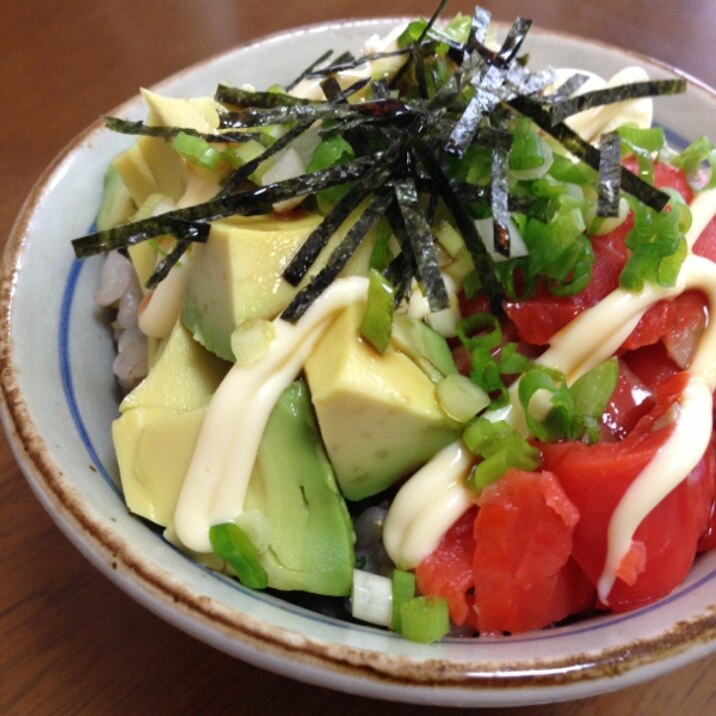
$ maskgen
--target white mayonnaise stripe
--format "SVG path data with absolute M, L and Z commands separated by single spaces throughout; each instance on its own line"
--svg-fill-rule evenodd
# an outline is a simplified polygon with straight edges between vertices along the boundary
M 244 499 L 258 447 L 271 411 L 281 393 L 296 376 L 335 312 L 352 303 L 366 299 L 368 282 L 363 276 L 336 280 L 312 305 L 295 325 L 275 318 L 276 336 L 269 352 L 260 360 L 251 364 L 235 364 L 219 386 L 208 407 L 192 459 L 179 496 L 174 516 L 174 527 L 179 540 L 188 548 L 198 552 L 210 552 L 209 529 L 212 525 L 234 520 L 242 511 Z
M 643 520 L 695 467 L 707 449 L 711 435 L 712 388 L 697 376 L 692 376 L 679 401 L 679 414 L 672 433 L 645 468 L 630 485 L 610 518 L 607 541 L 607 554 L 603 571 L 598 583 L 599 598 L 607 605 L 609 594 L 615 582 L 620 562 L 630 549 L 635 532 Z
M 709 323 L 701 339 L 689 370 L 691 377 L 679 401 L 679 411 L 673 433 L 645 468 L 630 485 L 611 517 L 608 528 L 607 555 L 598 586 L 600 599 L 606 604 L 621 560 L 629 552 L 635 532 L 642 521 L 693 469 L 706 451 L 712 431 L 713 393 L 716 388 L 716 321 L 713 316 L 716 305 L 716 265 L 707 259 L 690 254 L 684 263 L 680 275 L 687 289 L 699 289 L 706 295 L 710 309 Z
M 463 485 L 474 458 L 459 440 L 439 452 L 407 481 L 399 491 L 390 507 L 383 527 L 383 541 L 387 553 L 400 569 L 412 569 L 435 548 L 441 537 L 458 518 L 470 507 L 474 500 L 474 494 Z

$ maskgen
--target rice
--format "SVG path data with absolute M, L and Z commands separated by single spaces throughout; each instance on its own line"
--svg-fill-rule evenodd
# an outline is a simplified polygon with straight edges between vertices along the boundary
M 113 363 L 113 370 L 122 389 L 127 392 L 135 386 L 148 374 L 148 347 L 147 338 L 138 328 L 138 312 L 143 293 L 131 261 L 118 251 L 111 251 L 106 257 L 102 267 L 99 289 L 95 295 L 96 302 L 103 307 L 116 311 L 112 326 L 114 338 L 117 346 L 117 354 Z

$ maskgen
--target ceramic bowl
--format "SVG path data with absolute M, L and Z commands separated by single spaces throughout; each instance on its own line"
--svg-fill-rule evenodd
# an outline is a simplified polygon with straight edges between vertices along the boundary
M 74 544 L 115 583 L 156 614 L 198 638 L 234 656 L 288 676 L 331 688 L 408 702 L 474 706 L 524 704 L 582 697 L 644 681 L 712 652 L 716 647 L 716 552 L 700 557 L 686 582 L 670 596 L 642 610 L 619 616 L 604 616 L 557 629 L 506 638 L 450 639 L 431 645 L 419 645 L 374 628 L 349 624 L 228 583 L 181 554 L 126 510 L 120 494 L 110 432 L 118 397 L 111 371 L 113 346 L 105 319 L 92 300 L 98 284 L 101 259 L 74 261 L 70 240 L 88 231 L 99 204 L 103 174 L 110 159 L 132 140 L 108 132 L 98 123 L 88 128 L 56 159 L 36 185 L 15 225 L 5 253 L 0 298 L 0 363 L 4 425 L 20 464 L 38 498 Z M 250 82 L 258 88 L 292 80 L 297 68 L 309 65 L 325 48 L 359 48 L 367 35 L 387 32 L 395 23 L 382 20 L 320 25 L 272 36 L 201 63 L 162 82 L 156 90 L 174 96 L 210 94 L 218 81 L 234 84 Z M 582 67 L 607 75 L 630 63 L 645 65 L 653 77 L 671 75 L 671 70 L 650 60 L 576 38 L 534 31 L 527 42 L 534 66 Z M 656 101 L 657 120 L 687 141 L 701 135 L 716 116 L 716 94 L 691 80 L 688 94 L 678 99 Z M 134 119 L 142 118 L 142 103 L 136 97 L 111 113 Z

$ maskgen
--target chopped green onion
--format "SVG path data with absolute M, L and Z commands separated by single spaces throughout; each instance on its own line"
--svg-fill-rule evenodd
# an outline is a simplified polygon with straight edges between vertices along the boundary
M 634 224 L 625 241 L 627 247 L 631 250 L 631 254 L 620 275 L 620 285 L 629 290 L 641 290 L 645 282 L 649 282 L 666 287 L 675 285 L 681 265 L 686 257 L 687 249 L 684 233 L 690 222 L 690 212 L 681 200 L 672 195 L 671 203 L 672 211 L 655 212 L 639 202 L 632 202 Z
M 341 136 L 336 133 L 327 137 L 317 145 L 309 162 L 306 171 L 310 173 L 348 162 L 355 158 L 355 152 L 349 143 Z M 336 203 L 348 190 L 347 184 L 323 190 L 319 195 L 325 202 Z
M 659 127 L 640 128 L 629 125 L 623 125 L 616 130 L 625 145 L 633 150 L 640 150 L 652 153 L 657 153 L 661 151 L 665 145 L 665 134 L 663 128 Z
M 686 173 L 694 187 L 699 191 L 716 187 L 716 149 L 707 137 L 703 136 L 690 144 L 678 155 L 673 160 L 674 165 L 683 169 Z M 698 174 L 704 169 L 704 180 L 700 182 Z M 704 163 L 708 163 L 709 171 L 705 172 Z
M 575 425 L 572 432 L 573 440 L 586 436 L 590 443 L 596 442 L 599 437 L 599 424 L 608 403 L 616 387 L 619 375 L 619 364 L 617 358 L 613 357 L 592 369 L 579 378 L 570 388 L 574 402 L 575 418 Z
M 368 294 L 366 306 L 361 327 L 361 335 L 369 341 L 380 353 L 384 352 L 390 343 L 392 329 L 395 300 L 395 288 L 390 281 L 374 269 L 370 269 Z
M 534 124 L 526 117 L 520 117 L 515 124 L 511 149 L 508 156 L 508 164 L 511 171 L 523 171 L 541 168 L 545 163 L 545 155 L 543 145 L 539 136 L 532 128 Z
M 457 257 L 460 252 L 464 250 L 465 246 L 463 239 L 456 229 L 448 221 L 441 220 L 435 232 L 438 242 L 453 259 Z
M 560 371 L 535 364 L 521 376 L 518 388 L 518 394 L 529 430 L 539 441 L 552 442 L 562 439 L 577 440 L 586 437 L 591 443 L 598 439 L 599 422 L 618 380 L 619 370 L 617 359 L 612 359 L 593 368 L 578 379 L 571 387 L 567 386 L 565 377 Z
M 181 154 L 190 161 L 200 166 L 211 170 L 215 169 L 222 157 L 222 153 L 201 137 L 191 135 L 184 132 L 180 132 L 171 140 L 171 147 Z
M 392 574 L 391 580 L 392 586 L 392 618 L 391 627 L 394 631 L 401 632 L 402 625 L 401 614 L 401 608 L 404 603 L 414 598 L 415 595 L 416 583 L 415 575 L 411 572 L 395 569 Z
M 458 373 L 454 373 L 446 377 L 438 383 L 436 387 L 438 401 L 441 407 L 451 420 L 461 424 L 466 423 L 490 404 L 490 398 L 485 391 L 468 377 Z
M 521 377 L 518 388 L 518 394 L 530 432 L 543 442 L 551 442 L 563 437 L 570 437 L 572 421 L 574 414 L 574 401 L 566 382 L 565 376 L 559 371 L 542 365 L 535 364 Z M 533 398 L 537 398 L 537 403 L 533 405 Z
M 489 349 L 495 348 L 500 345 L 502 338 L 502 330 L 498 318 L 490 313 L 480 311 L 472 314 L 459 321 L 456 332 L 462 343 L 468 350 L 472 350 L 479 346 Z
M 384 217 L 380 219 L 375 228 L 375 242 L 371 253 L 370 262 L 370 268 L 374 269 L 382 273 L 388 266 L 392 258 L 389 243 L 392 233 L 389 222 Z
M 389 578 L 354 568 L 351 595 L 351 613 L 354 618 L 370 623 L 382 626 L 389 627 L 393 621 L 392 598 L 393 590 L 392 583 Z
M 244 586 L 254 589 L 265 589 L 268 585 L 268 575 L 258 560 L 258 551 L 256 547 L 244 532 L 234 522 L 212 525 L 209 530 L 210 543 L 215 554 L 226 561 L 234 570 L 239 580 Z
M 446 339 L 424 322 L 404 314 L 395 314 L 394 319 L 392 338 L 396 348 L 407 355 L 436 383 L 446 376 L 458 372 Z
M 443 598 L 420 596 L 407 601 L 402 604 L 400 610 L 401 634 L 409 640 L 420 643 L 431 643 L 439 640 L 449 633 L 450 627 L 449 609 L 447 600 Z
M 482 460 L 476 464 L 468 478 L 467 485 L 476 491 L 479 491 L 502 476 L 510 467 L 531 471 L 537 469 L 541 463 L 541 457 L 538 449 L 531 445 L 525 438 L 515 431 L 504 421 L 491 421 L 485 418 L 476 418 L 464 429 L 462 437 L 467 448 Z

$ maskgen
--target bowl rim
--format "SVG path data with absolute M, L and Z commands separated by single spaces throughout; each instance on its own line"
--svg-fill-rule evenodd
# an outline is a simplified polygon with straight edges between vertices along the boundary
M 136 600 L 172 624 L 222 650 L 273 671 L 308 682 L 364 694 L 369 683 L 375 696 L 423 703 L 426 698 L 449 705 L 505 704 L 504 692 L 521 693 L 512 703 L 534 703 L 561 698 L 570 698 L 595 691 L 585 691 L 585 684 L 601 682 L 600 691 L 615 689 L 659 675 L 716 650 L 716 603 L 705 613 L 677 623 L 656 636 L 630 643 L 630 661 L 624 660 L 624 645 L 604 649 L 598 654 L 576 654 L 569 658 L 511 663 L 511 669 L 501 671 L 499 662 L 459 662 L 447 664 L 441 659 L 417 659 L 401 655 L 377 655 L 372 651 L 301 637 L 228 608 L 150 570 L 138 551 L 102 523 L 93 510 L 83 503 L 52 460 L 51 453 L 33 422 L 30 411 L 21 393 L 13 353 L 12 330 L 13 302 L 30 222 L 42 200 L 77 148 L 104 126 L 99 118 L 70 141 L 39 177 L 21 209 L 4 247 L 0 280 L 0 416 L 16 460 L 38 499 L 67 537 L 101 571 Z M 315 30 L 351 27 L 359 29 L 382 23 L 399 23 L 407 18 L 384 17 L 316 23 L 274 33 L 214 54 L 175 73 L 153 86 L 156 90 L 229 53 L 283 40 Z M 605 43 L 551 30 L 535 29 L 531 32 L 555 38 L 582 39 L 591 45 L 617 51 L 686 79 L 692 85 L 716 98 L 716 91 L 688 75 L 651 57 Z M 137 99 L 135 95 L 111 111 L 117 114 Z M 333 674 L 330 682 L 326 683 L 326 672 Z

